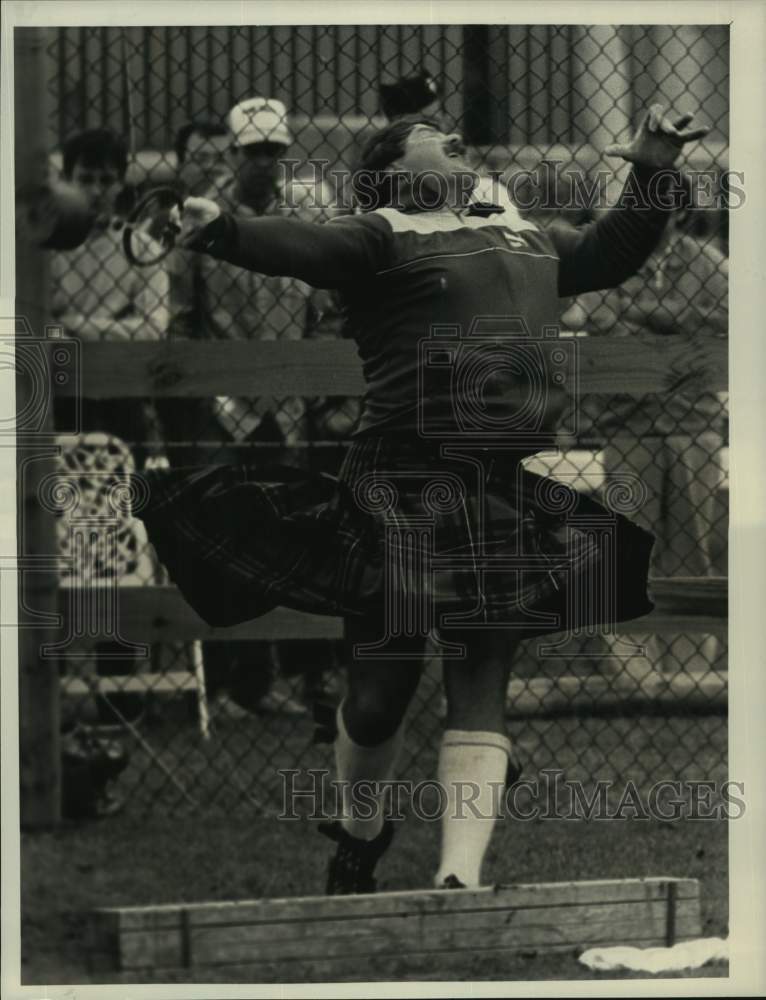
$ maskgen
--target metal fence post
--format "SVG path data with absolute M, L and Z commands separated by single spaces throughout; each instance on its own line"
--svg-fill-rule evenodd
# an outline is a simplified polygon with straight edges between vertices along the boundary
M 18 551 L 19 569 L 19 688 L 21 824 L 26 828 L 50 827 L 61 821 L 61 777 L 59 723 L 59 682 L 57 661 L 42 655 L 42 648 L 55 634 L 50 625 L 23 625 L 24 608 L 46 617 L 58 610 L 58 578 L 50 560 L 58 552 L 54 519 L 38 502 L 38 484 L 52 470 L 51 380 L 41 387 L 48 400 L 33 400 L 33 394 L 40 389 L 24 373 L 19 353 L 27 348 L 16 338 Z M 45 181 L 48 175 L 48 110 L 46 70 L 47 31 L 35 28 L 17 28 L 15 42 L 15 183 Z M 17 332 L 22 323 L 31 334 L 30 348 L 48 352 L 43 340 L 48 319 L 48 283 L 46 253 L 22 237 L 16 243 L 16 302 Z M 23 415 L 35 411 L 36 428 L 23 427 Z M 33 559 L 44 564 L 32 573 L 25 568 Z
M 490 84 L 489 57 L 489 27 L 480 25 L 464 26 L 463 33 L 463 60 L 464 114 L 463 131 L 466 142 L 470 145 L 485 145 L 495 140 L 492 134 L 493 114 L 493 96 Z

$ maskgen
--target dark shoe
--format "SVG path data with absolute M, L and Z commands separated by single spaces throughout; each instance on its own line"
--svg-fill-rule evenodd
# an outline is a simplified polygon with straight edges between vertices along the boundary
M 454 874 L 451 874 L 446 877 L 438 887 L 440 889 L 450 890 L 461 889 L 465 889 L 466 885 L 459 880 Z
M 302 717 L 308 715 L 308 708 L 297 700 L 278 690 L 273 689 L 257 701 L 255 708 L 256 715 L 277 715 L 293 717 Z
M 352 836 L 346 832 L 338 821 L 319 823 L 319 831 L 337 844 L 336 852 L 329 862 L 326 895 L 366 894 L 375 893 L 377 886 L 373 875 L 376 864 L 391 844 L 394 834 L 393 822 L 386 820 L 380 834 L 372 840 L 366 841 Z

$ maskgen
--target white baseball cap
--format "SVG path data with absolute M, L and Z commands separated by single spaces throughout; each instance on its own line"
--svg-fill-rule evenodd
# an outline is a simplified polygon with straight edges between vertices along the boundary
M 277 143 L 287 147 L 293 142 L 287 123 L 287 110 L 283 102 L 273 99 L 254 97 L 241 102 L 231 109 L 228 118 L 228 124 L 238 146 L 243 146 L 261 142 Z

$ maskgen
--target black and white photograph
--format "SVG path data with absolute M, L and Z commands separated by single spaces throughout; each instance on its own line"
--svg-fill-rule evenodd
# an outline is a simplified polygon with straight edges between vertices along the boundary
M 766 10 L 753 3 L 362 3 L 7 3 L 2 32 L 2 244 L 0 597 L 3 765 L 3 995 L 11 998 L 430 995 L 760 995 L 766 984 L 763 875 L 763 521 L 763 99 Z

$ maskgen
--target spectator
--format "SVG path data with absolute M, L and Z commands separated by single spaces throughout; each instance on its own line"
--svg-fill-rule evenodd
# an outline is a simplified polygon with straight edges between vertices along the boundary
M 223 124 L 205 120 L 193 120 L 180 128 L 176 134 L 175 147 L 179 185 L 184 194 L 195 196 L 208 194 L 217 187 L 224 188 L 231 181 L 232 171 L 230 159 L 231 139 L 229 132 Z
M 715 573 L 713 548 L 718 530 L 714 510 L 716 494 L 723 481 L 721 458 L 726 422 L 725 403 L 719 395 L 693 392 L 643 395 L 585 395 L 579 403 L 586 420 L 597 436 L 607 441 L 603 453 L 606 476 L 629 469 L 641 477 L 649 497 L 634 519 L 642 525 L 652 524 L 657 540 L 653 556 L 653 573 L 659 576 L 706 576 Z M 576 299 L 561 319 L 565 326 L 595 335 L 640 336 L 646 343 L 667 336 L 683 336 L 698 341 L 707 337 L 726 336 L 728 320 L 728 262 L 719 249 L 698 232 L 701 210 L 676 210 L 661 242 L 637 275 L 618 288 L 604 293 L 589 293 Z M 712 636 L 700 643 L 683 636 L 669 642 L 664 654 L 656 636 L 647 644 L 647 656 L 655 669 L 670 669 L 674 663 L 689 671 L 710 669 L 717 654 L 717 642 Z
M 129 265 L 121 249 L 121 223 L 114 209 L 123 188 L 128 157 L 124 141 L 111 130 L 102 128 L 83 131 L 71 137 L 63 146 L 63 176 L 84 194 L 96 219 L 88 238 L 76 249 L 51 255 L 52 313 L 70 333 L 85 341 L 158 340 L 165 336 L 168 323 L 168 276 L 161 266 L 137 270 Z M 164 444 L 154 402 L 137 399 L 97 400 L 83 398 L 80 429 L 85 433 L 99 431 L 112 435 L 130 445 L 137 469 L 164 459 Z M 135 661 L 115 660 L 115 654 L 125 655 L 123 647 L 114 641 L 96 644 L 96 669 L 99 674 L 130 673 L 137 667 Z M 133 714 L 141 708 L 141 696 L 115 695 L 112 700 L 121 712 Z M 62 398 L 55 403 L 55 426 L 73 426 L 68 410 L 75 401 Z
M 219 195 L 232 180 L 231 151 L 231 135 L 224 125 L 209 121 L 195 120 L 184 125 L 176 134 L 175 145 L 177 164 L 176 185 L 183 195 Z M 195 335 L 194 325 L 199 319 L 199 283 L 194 256 L 180 249 L 174 251 L 168 259 L 167 265 L 170 275 L 171 310 L 170 331 L 172 337 L 188 338 Z
M 158 340 L 165 336 L 169 320 L 168 275 L 161 265 L 138 271 L 127 262 L 121 248 L 121 220 L 115 215 L 114 206 L 123 188 L 127 164 L 127 151 L 122 138 L 107 129 L 92 129 L 75 134 L 64 144 L 62 176 L 85 194 L 96 220 L 88 238 L 74 250 L 53 254 L 51 259 L 52 299 L 53 315 L 68 331 L 83 340 Z M 161 430 L 153 403 L 147 400 L 86 400 L 82 401 L 84 430 L 102 430 L 134 444 L 133 452 L 138 468 L 148 459 L 162 454 Z M 59 407 L 67 406 L 66 401 L 60 400 Z
M 183 195 L 196 195 L 221 192 L 232 179 L 231 153 L 231 136 L 224 124 L 198 119 L 185 123 L 176 134 L 174 145 L 177 165 L 176 186 Z M 189 339 L 202 336 L 199 329 L 201 289 L 195 254 L 176 248 L 166 260 L 170 283 L 170 311 L 169 334 L 171 338 Z M 167 456 L 173 467 L 193 465 L 198 454 L 198 447 L 193 443 L 194 429 L 204 422 L 204 401 L 188 398 L 165 398 L 158 401 L 160 416 L 168 437 Z
M 186 328 L 193 337 L 246 340 L 296 340 L 328 330 L 327 313 L 332 314 L 330 297 L 293 278 L 265 277 L 201 255 L 186 255 L 184 266 L 186 301 L 175 309 L 174 330 Z M 244 218 L 275 214 L 292 216 L 307 221 L 319 221 L 330 200 L 304 181 L 285 182 L 280 162 L 292 141 L 284 103 L 259 97 L 243 101 L 230 111 L 229 123 L 233 144 L 233 173 L 228 185 L 208 193 L 230 212 Z M 194 428 L 195 440 L 212 442 L 213 448 L 199 447 L 193 464 L 250 462 L 251 448 L 270 445 L 267 461 L 302 466 L 308 463 L 307 449 L 292 447 L 308 443 L 312 420 L 305 400 L 296 397 L 249 399 L 221 397 L 201 404 Z M 263 642 L 205 643 L 204 654 L 208 682 L 212 692 L 226 683 L 235 701 L 260 713 L 305 714 L 305 707 L 273 686 L 277 656 L 284 673 L 304 673 L 304 694 L 313 698 L 322 687 L 322 668 L 329 665 L 326 649 L 315 643 L 283 642 L 273 649 Z M 318 420 L 328 419 L 326 408 L 318 413 Z M 176 328 L 175 319 L 181 314 L 187 318 Z

